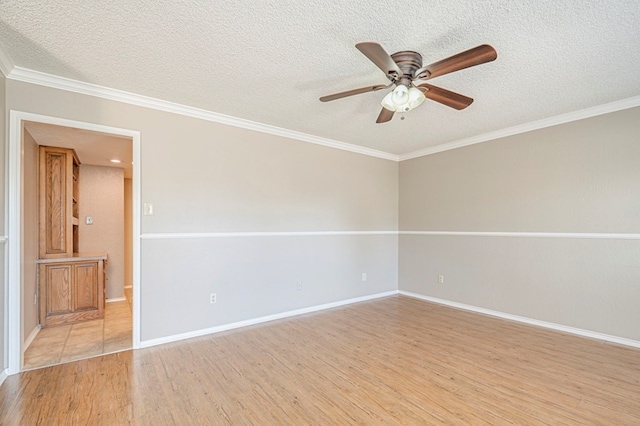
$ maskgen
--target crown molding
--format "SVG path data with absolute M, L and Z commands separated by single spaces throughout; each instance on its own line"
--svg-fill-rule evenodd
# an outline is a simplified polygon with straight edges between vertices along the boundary
M 11 73 L 15 67 L 13 62 L 9 56 L 5 53 L 4 49 L 0 46 L 0 71 L 6 77 L 8 77 Z
M 405 154 L 399 155 L 399 161 L 403 161 L 458 148 L 485 142 L 505 137 L 566 123 L 622 110 L 640 106 L 640 96 L 633 97 L 560 115 L 523 124 L 484 134 L 442 144 Z
M 7 77 L 13 80 L 30 83 L 53 88 L 125 103 L 218 123 L 320 145 L 398 162 L 398 155 L 300 132 L 235 117 L 214 112 L 124 91 L 40 72 L 15 66 Z
M 10 79 L 125 103 L 232 126 L 342 150 L 398 162 L 472 145 L 557 125 L 640 106 L 640 96 L 633 97 L 511 127 L 399 155 L 278 127 L 154 98 L 36 71 L 16 66 L 0 48 L 0 70 Z

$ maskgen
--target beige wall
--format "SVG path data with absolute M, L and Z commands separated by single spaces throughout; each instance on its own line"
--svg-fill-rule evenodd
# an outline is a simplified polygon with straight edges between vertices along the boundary
M 402 162 L 400 169 L 400 226 L 402 230 L 469 231 L 592 232 L 640 232 L 639 162 L 640 154 L 640 107 L 626 110 L 526 133 Z
M 79 243 L 79 253 L 108 253 L 108 260 L 106 271 L 106 293 L 107 299 L 124 297 L 124 291 L 124 172 L 122 168 L 108 167 L 81 164 L 80 168 L 79 191 L 79 212 L 80 216 Z M 87 225 L 85 220 L 87 216 L 93 217 L 93 224 Z
M 402 162 L 400 166 L 400 229 L 409 233 L 413 231 L 579 233 L 640 233 L 640 108 L 635 108 Z M 635 306 L 640 298 L 640 240 L 553 237 L 446 235 L 403 234 L 400 238 L 399 286 L 401 290 L 474 306 L 640 341 L 640 310 Z M 437 284 L 439 274 L 445 275 L 445 284 Z
M 403 231 L 603 232 L 638 233 L 640 179 L 637 166 L 640 162 L 637 140 L 639 108 L 628 110 L 398 163 L 210 122 L 11 80 L 6 83 L 6 104 L 11 109 L 141 131 L 141 203 L 154 203 L 154 216 L 142 216 L 141 269 L 142 341 L 171 336 L 315 305 L 399 289 L 474 306 L 638 340 L 639 313 L 630 304 L 638 298 L 638 240 L 508 237 L 360 234 L 354 231 Z M 205 232 L 269 232 L 346 231 L 342 235 L 202 236 Z M 165 233 L 193 233 L 200 237 L 163 238 Z M 218 294 L 218 303 L 212 306 L 208 301 L 210 292 Z M 445 274 L 445 285 L 437 284 L 437 274 Z M 366 283 L 359 278 L 363 271 L 369 275 Z
M 124 181 L 124 283 L 125 287 L 131 287 L 133 282 L 133 228 L 132 179 L 125 178 Z
M 6 172 L 5 165 L 5 160 L 6 142 L 8 139 L 8 111 L 6 107 L 6 79 L 3 73 L 0 71 L 0 139 L 3 143 L 3 149 L 0 149 L 0 181 L 2 181 L 2 185 L 0 185 L 0 213 L 0 235 L 6 236 L 6 232 L 4 228 L 5 218 L 5 204 L 4 189 L 6 184 L 5 179 Z M 7 361 L 4 356 L 5 350 L 5 293 L 7 284 L 5 281 L 5 267 L 4 263 L 6 242 L 0 243 L 1 249 L 0 263 L 2 267 L 0 270 L 0 354 L 4 354 L 0 358 L 0 371 L 4 371 L 7 366 Z
M 398 163 L 211 122 L 10 80 L 7 84 L 7 102 L 11 109 L 141 131 L 141 202 L 154 204 L 154 215 L 141 217 L 142 242 L 141 281 L 141 333 L 143 341 L 288 311 L 397 289 L 397 235 L 361 235 L 355 231 L 396 231 L 398 221 Z M 260 236 L 205 238 L 151 239 L 162 233 L 265 232 L 352 231 L 350 235 L 301 236 Z M 212 306 L 208 300 L 211 292 L 217 292 L 219 302 Z M 362 272 L 369 274 L 366 283 L 361 280 Z M 318 271 L 318 278 L 303 271 Z M 303 290 L 297 290 L 297 282 L 303 282 Z
M 23 177 L 22 182 L 22 254 L 21 264 L 22 285 L 22 342 L 24 343 L 39 323 L 37 306 L 34 302 L 37 291 L 37 266 L 36 261 L 38 257 L 38 169 L 39 147 L 29 132 L 23 129 L 23 147 L 22 152 L 23 164 L 22 173 Z

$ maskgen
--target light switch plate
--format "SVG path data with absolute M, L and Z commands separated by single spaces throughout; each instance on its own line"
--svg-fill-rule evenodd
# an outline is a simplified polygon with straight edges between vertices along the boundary
M 153 204 L 149 203 L 144 203 L 143 213 L 145 216 L 152 215 L 153 215 Z

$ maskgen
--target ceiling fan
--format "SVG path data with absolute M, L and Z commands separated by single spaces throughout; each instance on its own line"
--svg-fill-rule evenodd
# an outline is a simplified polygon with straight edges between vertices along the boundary
M 426 66 L 422 66 L 422 56 L 416 51 L 402 51 L 389 55 L 380 44 L 373 42 L 360 42 L 355 47 L 384 72 L 387 78 L 392 82 L 388 85 L 375 85 L 346 91 L 321 97 L 320 101 L 325 102 L 363 93 L 385 89 L 395 85 L 394 89 L 385 96 L 381 103 L 383 107 L 375 123 L 383 123 L 391 120 L 395 112 L 404 112 L 409 111 L 420 105 L 427 98 L 458 110 L 466 108 L 473 102 L 472 98 L 426 83 L 425 81 L 446 74 L 495 60 L 498 54 L 492 46 L 484 44 L 462 52 Z

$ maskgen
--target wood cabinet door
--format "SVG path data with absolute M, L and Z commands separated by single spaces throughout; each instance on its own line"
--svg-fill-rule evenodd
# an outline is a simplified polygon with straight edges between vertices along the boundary
M 50 258 L 71 256 L 73 249 L 73 240 L 71 220 L 72 216 L 72 188 L 73 180 L 72 171 L 73 159 L 71 150 L 47 147 L 40 147 L 40 180 L 39 184 L 40 216 L 39 258 Z
M 49 263 L 39 265 L 39 294 L 40 324 L 44 327 L 66 324 L 70 324 L 87 320 L 103 318 L 104 314 L 104 264 L 102 260 L 88 261 Z
M 46 291 L 46 298 L 45 307 L 47 316 L 52 315 L 68 314 L 73 311 L 73 306 L 71 303 L 71 281 L 72 269 L 70 264 L 54 264 L 45 266 L 44 270 L 46 283 L 45 293 Z
M 74 296 L 73 305 L 73 310 L 77 311 L 93 309 L 98 309 L 98 300 L 99 296 L 98 281 L 98 262 L 90 262 L 92 263 L 76 264 L 73 265 L 73 292 Z

